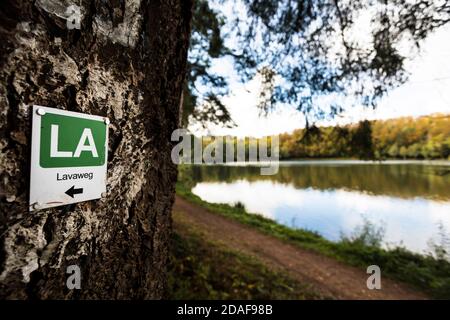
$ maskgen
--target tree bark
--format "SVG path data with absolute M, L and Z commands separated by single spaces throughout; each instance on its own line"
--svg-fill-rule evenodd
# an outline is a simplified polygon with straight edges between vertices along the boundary
M 0 7 L 0 178 L 0 298 L 121 299 L 164 297 L 169 238 L 171 230 L 171 210 L 177 171 L 170 157 L 172 145 L 169 138 L 179 122 L 179 107 L 185 70 L 190 31 L 192 0 L 28 0 L 2 0 Z M 28 213 L 28 197 L 30 158 L 31 108 L 33 104 L 110 117 L 107 187 L 107 198 Z M 81 289 L 68 290 L 66 267 L 77 264 L 81 270 Z M 80 6 L 82 15 L 80 29 L 69 29 L 67 8 L 71 5 Z

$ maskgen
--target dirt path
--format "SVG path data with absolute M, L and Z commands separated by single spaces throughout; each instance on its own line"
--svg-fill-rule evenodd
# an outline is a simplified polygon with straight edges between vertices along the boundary
M 341 263 L 335 260 L 287 243 L 258 231 L 240 223 L 213 213 L 204 208 L 191 203 L 177 196 L 173 210 L 174 216 L 174 228 L 181 227 L 180 224 L 193 226 L 211 240 L 218 241 L 233 249 L 236 249 L 248 255 L 255 256 L 273 268 L 286 271 L 291 277 L 302 283 L 311 284 L 316 291 L 328 296 L 340 299 L 426 299 L 425 295 L 405 285 L 382 277 L 382 290 L 368 290 L 366 286 L 368 275 L 361 270 Z

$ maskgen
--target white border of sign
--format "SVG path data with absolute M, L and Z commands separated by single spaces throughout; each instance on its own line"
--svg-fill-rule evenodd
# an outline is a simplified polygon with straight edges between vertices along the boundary
M 30 183 L 29 210 L 31 211 L 64 205 L 101 198 L 106 193 L 108 144 L 108 131 L 109 119 L 104 117 L 68 111 L 36 105 L 33 105 L 32 112 L 32 133 L 31 150 Z M 101 121 L 106 124 L 105 161 L 102 166 L 70 167 L 54 168 L 42 168 L 39 163 L 40 155 L 40 138 L 41 116 L 46 113 L 56 114 L 92 120 Z M 77 173 L 93 173 L 93 179 L 62 180 L 58 180 L 58 173 L 61 178 L 64 174 L 69 175 Z M 65 193 L 65 192 L 73 186 L 84 189 L 82 194 L 75 194 L 73 198 Z

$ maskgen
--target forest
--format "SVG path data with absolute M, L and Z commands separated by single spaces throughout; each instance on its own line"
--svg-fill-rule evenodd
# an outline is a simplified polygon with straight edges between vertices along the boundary
M 279 135 L 279 158 L 285 160 L 311 158 L 351 158 L 383 160 L 388 159 L 450 159 L 450 114 L 434 114 L 428 116 L 416 117 L 406 117 L 384 120 L 366 120 L 342 126 L 311 126 L 307 129 L 303 128 L 295 130 L 291 133 L 284 133 Z M 210 144 L 223 142 L 224 151 L 227 143 L 232 143 L 236 161 L 238 145 L 245 146 L 245 159 L 249 161 L 249 149 L 257 150 L 261 144 L 262 139 L 267 145 L 267 155 L 271 152 L 272 137 L 253 138 L 249 137 L 244 138 L 232 137 L 215 137 L 207 136 L 197 137 L 193 139 L 201 139 L 203 151 Z M 191 157 L 196 152 L 193 148 L 196 143 L 191 143 Z M 225 153 L 222 160 L 225 161 Z
M 290 134 L 281 134 L 280 139 L 280 155 L 281 159 L 305 158 L 340 158 L 385 159 L 389 158 L 398 159 L 447 159 L 450 155 L 450 115 L 435 114 L 416 118 L 406 117 L 386 120 L 362 121 L 358 123 L 344 126 L 326 127 L 313 127 L 309 130 L 299 129 Z

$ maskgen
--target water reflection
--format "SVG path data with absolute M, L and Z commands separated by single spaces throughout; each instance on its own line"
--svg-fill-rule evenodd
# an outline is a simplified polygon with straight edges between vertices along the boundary
M 303 165 L 280 167 L 279 174 L 271 177 L 259 175 L 259 169 L 254 167 L 204 166 L 193 168 L 191 173 L 194 177 L 195 185 L 193 192 L 205 200 L 211 202 L 232 204 L 241 201 L 250 212 L 256 212 L 288 226 L 313 230 L 334 241 L 340 239 L 342 233 L 349 235 L 357 226 L 362 224 L 365 217 L 377 225 L 384 225 L 386 229 L 384 241 L 385 246 L 402 244 L 411 250 L 418 252 L 428 249 L 428 240 L 437 236 L 440 222 L 448 232 L 450 228 L 450 199 L 449 190 L 450 184 L 449 175 L 443 174 L 447 167 L 415 165 L 355 165 L 351 164 L 329 165 Z
M 360 191 L 376 195 L 390 195 L 403 198 L 423 197 L 438 200 L 450 200 L 450 165 L 424 165 L 412 163 L 398 164 L 385 164 L 349 161 L 320 161 L 310 162 L 289 162 L 281 164 L 278 174 L 270 176 L 261 176 L 259 167 L 252 166 L 192 166 L 190 174 L 195 181 L 221 181 L 232 182 L 243 178 L 248 181 L 268 180 L 291 184 L 296 188 L 302 189 L 311 187 L 315 189 L 325 190 L 332 189 L 344 189 L 352 191 Z

